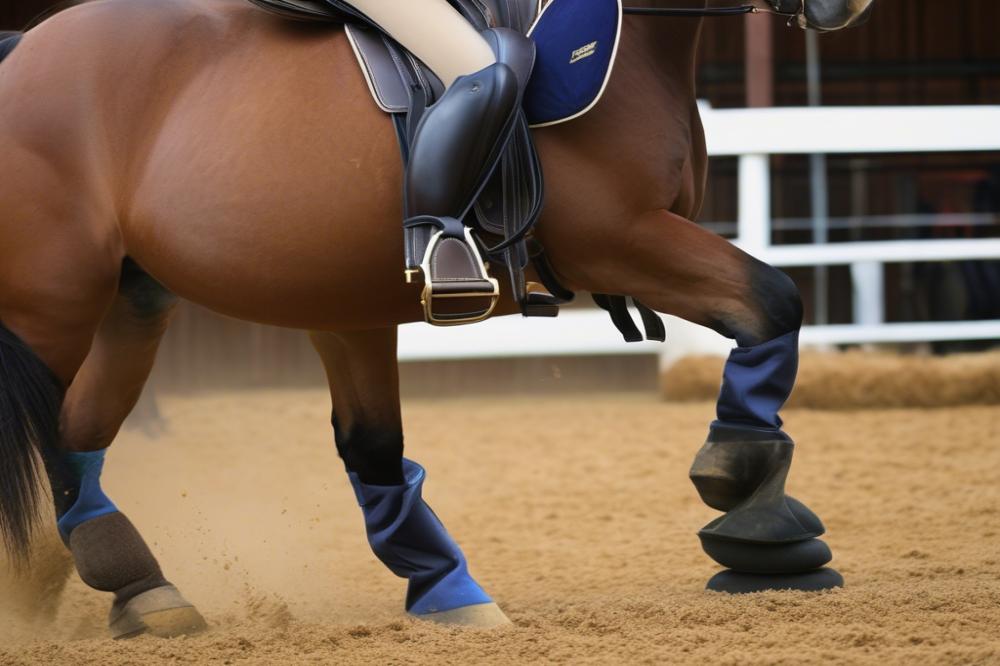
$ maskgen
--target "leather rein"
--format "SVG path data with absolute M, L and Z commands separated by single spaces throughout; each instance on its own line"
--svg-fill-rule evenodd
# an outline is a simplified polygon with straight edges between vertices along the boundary
M 787 0 L 761 0 L 761 4 L 757 2 L 728 7 L 682 8 L 660 7 L 651 8 L 635 7 L 623 7 L 623 14 L 628 15 L 659 17 L 687 17 L 692 18 L 733 16 L 757 13 L 768 13 L 791 18 L 797 16 L 803 9 L 803 0 L 795 0 L 791 3 Z

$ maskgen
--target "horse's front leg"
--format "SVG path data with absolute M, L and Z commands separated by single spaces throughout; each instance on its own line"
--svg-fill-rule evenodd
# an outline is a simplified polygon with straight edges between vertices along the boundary
M 727 574 L 709 586 L 735 591 L 780 587 L 817 588 L 840 584 L 839 574 L 820 568 L 832 558 L 828 546 L 814 538 L 823 533 L 822 523 L 808 508 L 783 493 L 794 444 L 782 430 L 778 413 L 793 389 L 798 363 L 798 338 L 803 308 L 796 286 L 784 273 L 751 257 L 725 240 L 672 213 L 661 210 L 647 213 L 602 242 L 602 249 L 575 267 L 584 286 L 595 291 L 631 295 L 652 308 L 711 328 L 738 343 L 726 361 L 717 407 L 717 418 L 710 426 L 707 440 L 695 459 L 690 476 L 705 503 L 727 514 L 708 525 L 700 534 L 705 551 L 720 563 L 735 570 L 763 576 Z
M 336 445 L 363 513 L 368 539 L 376 556 L 395 574 L 408 579 L 405 609 L 414 616 L 446 623 L 488 627 L 509 624 L 509 620 L 469 573 L 464 554 L 420 495 L 426 474 L 418 464 L 403 457 L 403 440 L 399 399 L 395 328 L 343 333 L 312 333 L 312 340 L 323 361 L 327 373 L 333 405 L 332 416 Z

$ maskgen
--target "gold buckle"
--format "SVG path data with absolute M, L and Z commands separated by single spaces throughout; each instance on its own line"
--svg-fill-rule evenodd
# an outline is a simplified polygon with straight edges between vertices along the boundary
M 466 228 L 464 232 L 466 242 L 474 257 L 481 276 L 478 280 L 487 281 L 492 285 L 492 292 L 461 292 L 442 294 L 435 294 L 430 268 L 430 258 L 433 250 L 439 241 L 443 232 L 439 231 L 433 235 L 428 243 L 419 272 L 423 274 L 425 283 L 421 293 L 421 304 L 423 308 L 425 321 L 436 326 L 449 326 L 475 323 L 487 319 L 494 311 L 499 301 L 500 293 L 498 280 L 489 276 L 487 268 L 480 255 L 470 229 Z M 466 317 L 448 318 L 440 318 L 436 316 L 433 310 L 434 299 L 448 299 L 459 298 L 490 298 L 490 305 L 483 313 Z M 410 276 L 407 270 L 408 281 Z

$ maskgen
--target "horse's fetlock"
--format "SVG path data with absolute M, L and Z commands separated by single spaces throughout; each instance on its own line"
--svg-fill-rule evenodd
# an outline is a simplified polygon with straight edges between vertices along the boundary
M 402 432 L 394 428 L 382 428 L 361 423 L 354 423 L 346 429 L 335 417 L 333 421 L 337 450 L 348 471 L 356 473 L 363 483 L 382 485 L 397 485 L 403 483 L 402 472 L 403 440 Z

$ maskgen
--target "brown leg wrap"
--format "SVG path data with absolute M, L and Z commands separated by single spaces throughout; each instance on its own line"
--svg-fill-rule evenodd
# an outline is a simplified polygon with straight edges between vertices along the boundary
M 84 582 L 95 589 L 115 593 L 117 603 L 121 603 L 151 589 L 168 585 L 155 558 L 136 529 L 123 513 L 114 512 L 84 522 L 72 531 L 69 542 L 79 575 Z

